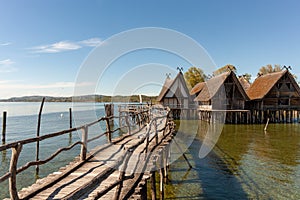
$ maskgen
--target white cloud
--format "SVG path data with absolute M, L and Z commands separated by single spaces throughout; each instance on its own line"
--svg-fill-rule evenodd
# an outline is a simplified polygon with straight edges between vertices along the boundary
M 76 43 L 67 41 L 61 41 L 56 43 L 48 45 L 44 45 L 31 48 L 36 53 L 56 53 L 65 51 L 76 50 L 82 48 L 81 46 Z
M 7 46 L 13 44 L 9 42 L 4 42 L 6 43 L 0 43 L 0 46 Z
M 4 59 L 6 60 L 0 60 L 0 73 L 6 73 L 13 72 L 17 71 L 17 68 L 13 67 L 15 66 L 12 66 L 15 62 L 9 59 Z
M 0 63 L 0 65 L 11 65 L 15 63 L 14 61 L 13 63 L 13 61 L 9 59 L 4 59 L 6 60 L 1 60 Z
M 5 43 L 0 43 L 0 46 L 7 46 L 12 44 L 8 42 L 7 42 Z
M 77 50 L 80 49 L 84 47 L 95 47 L 102 43 L 103 41 L 99 38 L 91 38 L 89 39 L 83 40 L 78 42 L 64 41 L 62 41 L 55 43 L 47 45 L 43 45 L 30 48 L 30 50 L 33 50 L 33 53 L 57 53 L 67 51 Z
M 84 40 L 80 42 L 82 45 L 91 47 L 95 47 L 102 43 L 103 41 L 99 38 L 89 38 L 91 39 Z

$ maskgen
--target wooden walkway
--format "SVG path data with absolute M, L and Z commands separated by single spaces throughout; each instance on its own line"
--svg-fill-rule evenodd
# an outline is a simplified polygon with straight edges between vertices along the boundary
M 42 179 L 40 179 L 34 184 L 28 188 L 24 188 L 15 195 L 11 195 L 11 199 L 111 199 L 147 199 L 147 191 L 146 184 L 147 180 L 151 178 L 152 182 L 152 195 L 156 195 L 156 190 L 153 185 L 155 185 L 155 173 L 151 172 L 157 167 L 160 168 L 161 176 L 166 176 L 166 172 L 168 161 L 168 146 L 174 134 L 174 124 L 168 120 L 167 115 L 157 113 L 153 113 L 151 118 L 146 124 L 135 131 L 131 129 L 131 133 L 112 140 L 107 144 L 99 146 L 92 151 L 87 153 L 84 160 L 81 155 L 75 158 L 75 160 L 68 165 Z M 163 190 L 160 194 L 163 195 Z

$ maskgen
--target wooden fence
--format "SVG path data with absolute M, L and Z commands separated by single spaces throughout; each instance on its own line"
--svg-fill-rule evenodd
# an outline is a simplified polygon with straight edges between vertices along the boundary
M 151 127 L 157 127 L 156 123 L 158 118 L 166 117 L 166 115 L 154 118 L 151 121 L 150 118 L 151 112 L 149 108 L 142 107 L 139 109 L 134 109 L 124 115 L 116 116 L 102 117 L 97 120 L 87 124 L 78 127 L 72 128 L 65 130 L 40 136 L 14 142 L 0 146 L 0 151 L 4 151 L 10 149 L 12 152 L 9 170 L 8 172 L 0 177 L 0 183 L 8 179 L 9 179 L 9 190 L 11 199 L 18 199 L 17 183 L 16 178 L 19 173 L 24 171 L 32 166 L 37 166 L 42 165 L 47 163 L 53 159 L 63 151 L 67 151 L 78 145 L 81 145 L 80 158 L 81 161 L 85 161 L 87 158 L 87 151 L 88 143 L 100 138 L 106 136 L 109 143 L 112 143 L 112 137 L 111 137 L 113 133 L 124 128 L 128 128 L 128 134 L 133 134 L 131 129 L 132 125 L 131 121 L 134 119 L 139 119 L 135 122 L 137 122 L 139 126 L 138 132 L 143 124 L 148 123 L 148 129 L 146 138 L 148 147 L 149 142 L 155 138 L 157 138 L 157 129 L 155 135 L 151 139 L 149 134 Z M 18 159 L 24 145 L 39 142 L 51 138 L 67 134 L 74 132 L 75 131 L 81 131 L 82 133 L 81 141 L 76 142 L 64 148 L 60 148 L 46 159 L 42 160 L 28 162 L 24 165 L 18 168 L 17 167 Z M 89 127 L 90 127 L 102 121 L 106 121 L 106 131 L 92 138 L 88 138 L 89 132 Z M 119 118 L 120 122 L 123 120 L 126 123 L 123 127 L 121 122 L 118 128 L 112 130 L 109 121 L 113 118 Z M 161 112 L 165 112 L 162 108 Z M 146 150 L 147 153 L 147 147 Z

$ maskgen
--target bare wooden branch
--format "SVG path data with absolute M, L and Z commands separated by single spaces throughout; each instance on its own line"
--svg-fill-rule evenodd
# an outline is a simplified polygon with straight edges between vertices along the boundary
M 10 167 L 9 172 L 10 170 L 11 175 L 9 179 L 9 186 L 10 198 L 13 200 L 17 200 L 19 199 L 17 191 L 16 182 L 17 168 L 18 158 L 22 149 L 22 144 L 18 144 L 16 147 L 12 148 L 12 154 L 11 158 Z
M 99 135 L 94 137 L 87 140 L 87 143 L 91 142 L 104 136 L 107 135 L 107 132 L 105 132 Z
M 75 143 L 70 146 L 63 148 L 58 149 L 56 152 L 46 159 L 44 160 L 35 161 L 29 162 L 24 165 L 21 167 L 17 169 L 17 174 L 25 170 L 31 166 L 36 165 L 41 165 L 46 163 L 50 161 L 56 157 L 57 155 L 63 151 L 66 151 L 71 149 L 75 146 L 79 144 L 84 144 L 80 141 L 79 141 Z
M 7 173 L 0 177 L 0 183 L 6 180 L 11 177 L 11 173 L 9 172 L 7 172 Z

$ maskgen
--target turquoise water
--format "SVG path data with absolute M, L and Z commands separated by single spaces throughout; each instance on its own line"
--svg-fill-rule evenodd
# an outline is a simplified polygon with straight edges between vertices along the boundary
M 169 179 L 166 185 L 166 199 L 300 199 L 300 124 L 270 124 L 267 133 L 263 131 L 264 125 L 224 125 L 222 133 L 214 149 L 203 159 L 199 159 L 199 150 L 206 132 L 210 125 L 199 120 L 197 133 L 186 133 L 187 137 L 191 134 L 194 138 L 186 154 L 194 168 L 190 169 L 182 157 L 171 164 L 169 175 Z M 7 128 L 7 142 L 33 137 L 36 133 L 37 115 L 40 103 L 1 103 L 0 108 L 8 111 Z M 42 118 L 41 135 L 69 128 L 68 108 L 73 106 L 69 103 L 45 103 L 45 111 Z M 46 140 L 41 142 L 41 159 L 46 158 L 58 148 L 67 146 L 71 143 L 80 140 L 80 132 L 74 132 L 71 139 L 68 134 L 55 139 Z M 43 177 L 72 161 L 75 156 L 80 153 L 79 145 L 72 150 L 61 154 L 50 163 L 40 167 L 39 177 Z M 18 175 L 18 189 L 33 184 L 36 179 L 34 166 Z M 80 104 L 77 111 L 76 125 L 92 121 L 91 112 L 85 110 L 90 109 L 90 104 Z M 35 144 L 23 146 L 19 167 L 30 160 L 35 160 Z M 0 167 L 0 176 L 8 171 L 11 152 L 1 152 Z M 0 200 L 8 196 L 8 182 L 0 183 Z M 96 116 L 104 116 L 103 104 L 96 104 Z M 92 135 L 97 134 L 103 128 L 99 125 L 90 130 Z M 98 145 L 99 141 L 91 145 Z M 105 137 L 101 142 L 105 143 Z M 27 108 L 22 110 L 23 106 Z

